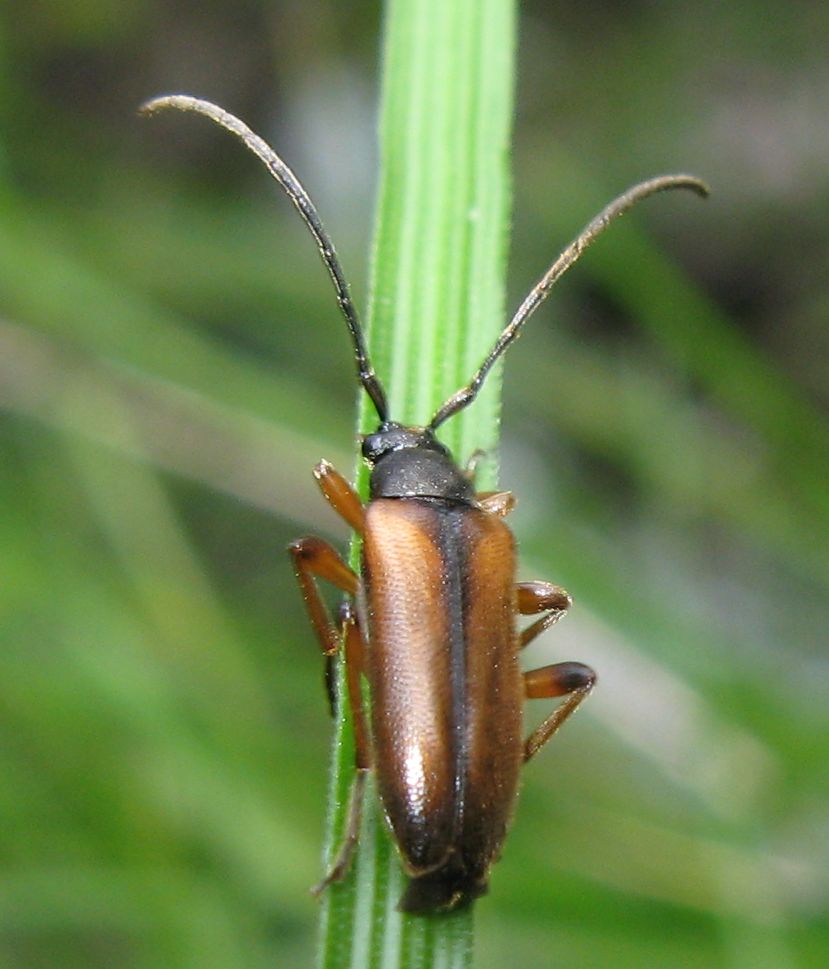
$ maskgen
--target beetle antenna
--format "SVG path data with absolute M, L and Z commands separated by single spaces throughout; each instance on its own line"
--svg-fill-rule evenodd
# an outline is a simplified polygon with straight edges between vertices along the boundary
M 433 430 L 470 404 L 475 398 L 492 366 L 518 336 L 524 324 L 547 296 L 556 282 L 579 258 L 582 254 L 610 224 L 640 201 L 658 192 L 675 189 L 688 189 L 705 198 L 709 193 L 708 185 L 693 176 L 682 174 L 655 177 L 633 186 L 603 209 L 566 248 L 528 294 L 469 383 L 450 397 L 435 414 L 428 426 Z
M 345 276 L 331 240 L 323 226 L 312 200 L 293 172 L 268 144 L 239 119 L 211 102 L 184 95 L 171 95 L 150 99 L 139 108 L 140 113 L 150 115 L 158 111 L 170 108 L 204 115 L 236 136 L 262 162 L 290 199 L 314 238 L 322 259 L 334 285 L 338 304 L 349 330 L 354 348 L 359 381 L 369 396 L 382 422 L 387 420 L 388 409 L 385 392 L 371 364 L 358 315 L 350 296 Z

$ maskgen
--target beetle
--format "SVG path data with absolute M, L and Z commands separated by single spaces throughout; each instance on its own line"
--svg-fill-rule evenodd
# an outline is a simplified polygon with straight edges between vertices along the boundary
M 362 540 L 360 572 L 353 571 L 330 544 L 316 537 L 300 538 L 288 547 L 311 623 L 325 658 L 344 652 L 346 689 L 354 723 L 356 768 L 342 848 L 316 892 L 344 876 L 357 842 L 367 771 L 374 769 L 382 808 L 409 880 L 398 907 L 404 912 L 425 913 L 453 910 L 486 893 L 491 866 L 500 856 L 517 797 L 521 767 L 547 742 L 587 696 L 596 681 L 593 669 L 579 662 L 561 662 L 523 673 L 519 666 L 519 651 L 565 614 L 572 601 L 563 588 L 541 581 L 515 583 L 516 551 L 512 533 L 503 520 L 515 504 L 509 492 L 476 493 L 473 461 L 463 469 L 438 439 L 437 428 L 474 401 L 488 373 L 559 278 L 608 225 L 639 201 L 659 191 L 682 188 L 707 196 L 707 185 L 691 175 L 666 175 L 639 183 L 607 205 L 560 255 L 526 297 L 471 380 L 444 403 L 425 426 L 407 426 L 390 419 L 385 391 L 371 364 L 362 329 L 340 262 L 307 192 L 281 158 L 240 120 L 212 103 L 177 94 L 147 101 L 145 114 L 168 108 L 201 113 L 234 134 L 262 161 L 296 207 L 317 244 L 352 341 L 358 379 L 378 414 L 378 428 L 362 439 L 362 456 L 370 469 L 370 498 L 365 505 L 347 480 L 324 460 L 313 471 L 324 497 Z M 524 739 L 522 721 L 524 698 L 560 698 L 564 700 Z M 328 581 L 348 596 L 336 620 L 329 614 L 317 583 Z M 367 680 L 371 709 L 366 712 L 361 682 Z M 517 616 L 539 617 L 519 631 Z

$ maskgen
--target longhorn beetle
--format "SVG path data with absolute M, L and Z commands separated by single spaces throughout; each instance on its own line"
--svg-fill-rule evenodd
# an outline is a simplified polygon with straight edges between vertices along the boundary
M 308 194 L 287 165 L 241 121 L 212 103 L 177 94 L 152 100 L 141 108 L 146 114 L 169 107 L 203 114 L 238 137 L 263 163 L 294 204 L 318 246 L 351 337 L 359 380 L 378 414 L 378 429 L 362 439 L 362 455 L 370 469 L 370 497 L 365 506 L 347 481 L 324 460 L 313 471 L 325 499 L 362 539 L 360 574 L 354 572 L 331 545 L 315 536 L 298 539 L 289 548 L 313 629 L 327 659 L 344 649 L 347 693 L 354 720 L 356 767 L 343 846 L 316 892 L 344 876 L 357 842 L 366 773 L 375 770 L 380 801 L 410 882 L 399 903 L 401 911 L 423 913 L 455 909 L 486 893 L 490 867 L 499 858 L 517 796 L 520 770 L 582 702 L 596 682 L 593 670 L 579 662 L 563 662 L 522 673 L 517 660 L 520 650 L 560 618 L 572 602 L 563 588 L 540 581 L 515 583 L 515 542 L 503 519 L 515 504 L 509 492 L 475 493 L 473 467 L 461 468 L 435 434 L 440 426 L 474 401 L 487 374 L 564 272 L 612 221 L 643 199 L 659 191 L 682 188 L 707 196 L 706 184 L 689 175 L 666 175 L 638 183 L 606 207 L 560 255 L 526 297 L 471 380 L 440 407 L 425 427 L 403 425 L 390 419 L 385 392 L 370 362 L 361 326 L 337 255 Z M 524 698 L 564 698 L 562 703 L 524 740 L 521 711 Z M 323 579 L 348 595 L 337 622 L 329 614 L 317 585 Z M 365 712 L 360 678 L 368 681 L 371 711 Z M 521 632 L 516 628 L 518 615 L 539 617 Z

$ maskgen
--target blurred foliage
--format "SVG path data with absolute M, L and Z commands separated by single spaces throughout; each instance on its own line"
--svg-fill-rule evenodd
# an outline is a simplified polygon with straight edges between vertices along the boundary
M 353 370 L 327 281 L 301 224 L 247 155 L 206 125 L 139 121 L 133 109 L 146 96 L 181 89 L 225 103 L 269 138 L 308 182 L 362 299 L 374 179 L 378 8 L 368 3 L 163 4 L 39 1 L 2 13 L 0 200 L 0 494 L 0 731 L 0 961 L 13 967 L 262 967 L 312 964 L 316 909 L 305 890 L 318 875 L 329 735 L 318 658 L 282 547 L 303 530 L 343 537 L 308 474 L 322 454 L 346 470 L 353 462 Z M 515 149 L 516 198 L 510 291 L 519 299 L 566 241 L 615 192 L 656 171 L 688 169 L 710 180 L 715 193 L 707 205 L 675 198 L 652 201 L 614 230 L 562 284 L 506 362 L 502 482 L 521 498 L 515 518 L 524 575 L 562 582 L 577 605 L 527 662 L 579 659 L 597 666 L 601 682 L 587 709 L 528 771 L 513 834 L 477 914 L 479 966 L 788 968 L 829 965 L 828 606 L 829 460 L 827 152 L 826 4 L 746 1 L 736 4 L 524 4 Z

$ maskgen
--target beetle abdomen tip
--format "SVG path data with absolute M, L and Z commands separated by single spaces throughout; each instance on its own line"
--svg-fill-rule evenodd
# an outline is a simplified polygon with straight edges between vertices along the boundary
M 486 878 L 472 877 L 455 869 L 443 868 L 422 876 L 411 878 L 407 887 L 398 904 L 399 911 L 412 914 L 423 914 L 449 912 L 464 907 L 488 892 L 488 882 Z

